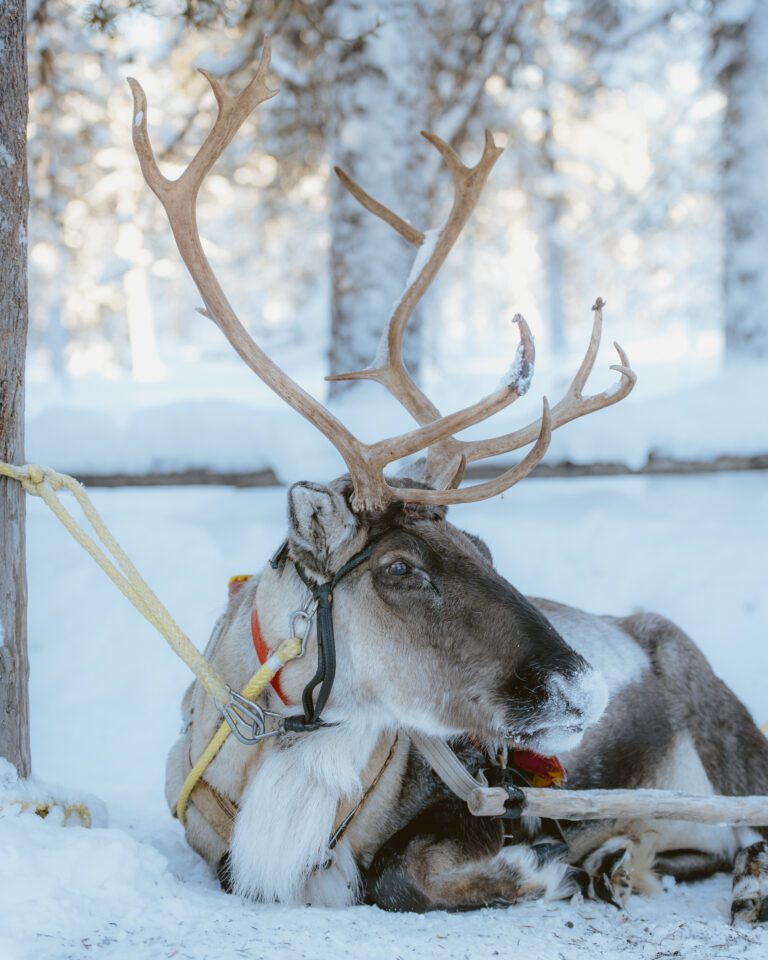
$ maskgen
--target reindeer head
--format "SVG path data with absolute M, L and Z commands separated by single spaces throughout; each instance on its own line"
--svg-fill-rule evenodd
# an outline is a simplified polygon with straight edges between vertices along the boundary
M 199 152 L 178 180 L 170 181 L 159 172 L 148 137 L 146 96 L 137 81 L 130 81 L 134 97 L 133 140 L 145 178 L 166 209 L 179 250 L 206 304 L 202 312 L 214 320 L 243 359 L 269 387 L 318 428 L 337 448 L 349 471 L 349 478 L 326 487 L 299 483 L 289 493 L 290 553 L 314 578 L 327 578 L 368 544 L 372 553 L 339 584 L 333 600 L 341 658 L 335 708 L 345 712 L 364 702 L 385 717 L 432 732 L 474 731 L 491 740 L 507 736 L 541 751 L 568 748 L 601 710 L 605 694 L 588 665 L 565 644 L 545 618 L 495 570 L 485 545 L 445 521 L 446 504 L 484 499 L 502 492 L 526 476 L 545 454 L 553 428 L 619 401 L 631 391 L 636 377 L 618 344 L 620 382 L 612 390 L 585 398 L 582 392 L 596 359 L 602 326 L 602 300 L 595 301 L 592 337 L 583 361 L 564 397 L 551 410 L 545 399 L 541 417 L 521 430 L 484 440 L 459 440 L 455 435 L 510 405 L 526 392 L 534 367 L 534 341 L 523 317 L 515 316 L 521 338 L 513 364 L 495 393 L 444 417 L 414 382 L 402 362 L 402 344 L 408 320 L 459 237 L 501 152 L 489 131 L 477 165 L 468 168 L 448 144 L 431 134 L 423 134 L 442 156 L 454 181 L 454 203 L 441 230 L 423 233 L 370 196 L 341 170 L 336 171 L 343 184 L 368 211 L 381 218 L 418 251 L 411 277 L 391 316 L 377 361 L 368 369 L 337 375 L 335 379 L 371 379 L 387 387 L 419 425 L 401 436 L 366 444 L 357 438 L 327 409 L 293 381 L 254 343 L 226 298 L 203 251 L 196 225 L 196 198 L 202 181 L 254 107 L 278 93 L 266 85 L 270 46 L 268 37 L 256 75 L 241 94 L 232 97 L 206 72 L 219 108 L 216 120 Z M 286 608 L 307 591 L 292 565 L 266 572 L 258 591 L 267 627 L 284 637 Z M 536 441 L 527 456 L 496 479 L 459 488 L 467 463 L 515 450 Z M 424 465 L 417 482 L 386 478 L 384 471 L 393 462 L 426 450 Z M 298 679 L 309 666 L 298 662 L 285 671 Z
M 490 745 L 506 740 L 548 754 L 574 747 L 585 727 L 596 721 L 606 703 L 603 679 L 565 643 L 544 616 L 496 571 L 485 543 L 447 522 L 445 507 L 396 503 L 377 513 L 358 514 L 351 507 L 352 485 L 348 477 L 327 486 L 299 482 L 289 490 L 289 534 L 286 563 L 264 572 L 259 586 L 258 607 L 265 631 L 278 639 L 291 612 L 305 600 L 308 591 L 294 569 L 297 562 L 315 582 L 325 582 L 359 551 L 372 548 L 370 555 L 335 587 L 333 601 L 338 676 L 324 717 L 352 721 L 364 717 L 386 726 L 406 726 L 437 735 L 474 734 Z M 297 703 L 315 665 L 312 633 L 305 664 L 297 660 L 282 671 L 282 687 Z M 401 479 L 400 490 L 424 489 L 419 483 Z

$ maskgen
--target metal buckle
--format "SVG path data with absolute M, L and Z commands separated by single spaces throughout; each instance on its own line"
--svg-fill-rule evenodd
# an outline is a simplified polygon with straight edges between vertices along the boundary
M 268 710 L 249 700 L 230 688 L 229 693 L 229 702 L 221 708 L 221 712 L 236 739 L 244 745 L 255 745 L 265 738 L 276 736 L 285 731 L 284 715 Z M 310 593 L 304 607 L 291 613 L 289 619 L 290 637 L 301 637 L 301 649 L 299 655 L 303 657 L 318 603 Z M 274 730 L 266 730 L 267 718 L 275 718 L 278 722 Z
M 220 710 L 236 739 L 244 745 L 253 745 L 268 737 L 275 736 L 282 732 L 281 726 L 269 731 L 266 730 L 266 717 L 273 717 L 282 721 L 282 715 L 265 709 L 230 689 L 230 701 Z

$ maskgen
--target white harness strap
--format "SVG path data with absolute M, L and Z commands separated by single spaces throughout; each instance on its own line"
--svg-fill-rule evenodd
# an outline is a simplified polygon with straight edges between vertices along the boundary
M 437 738 L 423 735 L 417 732 L 409 731 L 409 735 L 413 743 L 440 778 L 453 793 L 467 803 L 469 811 L 475 816 L 500 816 L 504 814 L 509 795 L 503 787 L 489 787 L 472 777 L 447 743 Z

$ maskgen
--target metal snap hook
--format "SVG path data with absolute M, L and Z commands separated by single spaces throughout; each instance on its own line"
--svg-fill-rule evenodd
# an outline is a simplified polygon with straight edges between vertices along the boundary
M 236 739 L 245 745 L 253 745 L 268 737 L 277 735 L 283 730 L 280 725 L 274 730 L 266 730 L 266 718 L 270 717 L 282 721 L 282 715 L 263 708 L 256 703 L 247 699 L 235 691 L 230 690 L 230 701 L 221 708 L 221 712 Z
M 303 656 L 305 652 L 308 639 L 318 604 L 316 599 L 310 595 L 304 607 L 291 613 L 289 619 L 289 626 L 290 636 L 301 638 L 301 648 L 299 656 Z

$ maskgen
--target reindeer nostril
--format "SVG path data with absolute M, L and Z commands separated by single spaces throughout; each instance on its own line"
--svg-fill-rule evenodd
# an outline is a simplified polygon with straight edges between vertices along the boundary
M 557 675 L 551 678 L 549 686 L 550 702 L 553 709 L 557 712 L 560 722 L 572 727 L 577 723 L 582 729 L 594 723 L 602 713 L 607 703 L 607 690 L 603 676 L 593 669 L 589 668 L 574 676 Z

